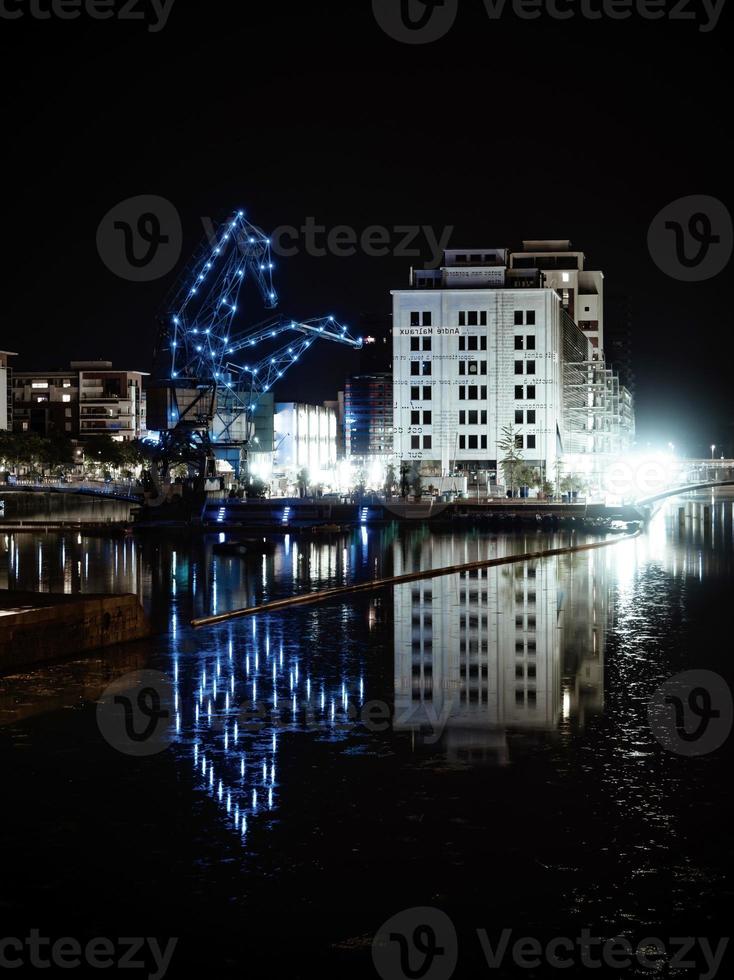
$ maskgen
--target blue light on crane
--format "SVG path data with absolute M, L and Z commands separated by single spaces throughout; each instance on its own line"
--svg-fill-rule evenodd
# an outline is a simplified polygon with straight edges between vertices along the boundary
M 178 304 L 172 311 L 167 344 L 163 343 L 160 349 L 170 351 L 168 378 L 186 377 L 188 383 L 199 388 L 216 387 L 227 394 L 217 409 L 217 415 L 232 412 L 233 418 L 255 411 L 259 395 L 272 389 L 273 385 L 313 342 L 313 334 L 353 346 L 359 346 L 341 323 L 333 333 L 334 316 L 305 321 L 278 321 L 273 325 L 236 331 L 233 318 L 239 309 L 238 296 L 243 284 L 250 278 L 259 287 L 264 305 L 272 309 L 278 302 L 272 279 L 275 263 L 270 252 L 270 239 L 246 220 L 243 211 L 238 211 L 220 228 L 215 242 L 208 245 L 208 255 L 195 269 L 179 294 Z M 253 366 L 237 364 L 237 352 L 277 337 L 288 329 L 306 335 L 295 347 L 286 345 Z M 218 263 L 217 276 L 206 275 Z M 206 337 L 206 342 L 196 340 L 202 335 Z

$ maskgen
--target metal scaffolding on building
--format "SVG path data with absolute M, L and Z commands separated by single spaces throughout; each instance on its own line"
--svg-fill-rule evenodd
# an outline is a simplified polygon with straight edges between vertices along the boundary
M 564 448 L 567 453 L 616 455 L 626 453 L 631 449 L 635 433 L 635 423 L 633 399 L 631 392 L 620 383 L 618 375 L 602 360 L 565 362 L 563 371 L 564 431 Z

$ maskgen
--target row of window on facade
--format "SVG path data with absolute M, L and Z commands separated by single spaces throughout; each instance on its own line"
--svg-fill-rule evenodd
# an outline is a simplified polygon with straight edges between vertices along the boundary
M 458 388 L 459 400 L 487 400 L 487 385 L 463 385 Z M 514 390 L 514 400 L 536 400 L 536 385 L 515 385 Z M 432 389 L 428 386 L 411 386 L 411 401 L 432 400 Z
M 488 312 L 484 310 L 475 310 L 471 311 L 458 311 L 458 326 L 488 326 Z M 423 312 L 410 311 L 410 327 L 433 326 L 432 312 L 428 311 Z M 536 324 L 536 312 L 532 310 L 514 310 L 514 325 L 526 325 L 531 326 Z
M 469 435 L 459 434 L 459 449 L 487 449 L 487 435 Z M 536 449 L 536 435 L 530 435 L 526 436 L 520 435 L 515 435 L 515 444 L 517 449 Z

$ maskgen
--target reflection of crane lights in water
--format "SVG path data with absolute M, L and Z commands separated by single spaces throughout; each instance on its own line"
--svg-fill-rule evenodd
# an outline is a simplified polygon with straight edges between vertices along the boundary
M 194 719 L 193 769 L 202 779 L 202 787 L 222 809 L 226 824 L 244 836 L 248 818 L 267 818 L 277 805 L 276 759 L 279 748 L 277 726 L 294 732 L 301 730 L 304 723 L 328 731 L 330 739 L 340 739 L 340 724 L 348 725 L 350 688 L 363 704 L 365 682 L 361 676 L 355 685 L 345 677 L 333 687 L 325 680 L 319 682 L 320 696 L 318 705 L 312 703 L 312 679 L 309 673 L 301 670 L 298 658 L 286 658 L 281 644 L 271 653 L 270 637 L 265 637 L 265 672 L 271 680 L 274 705 L 289 693 L 290 709 L 285 715 L 273 709 L 271 718 L 266 712 L 253 720 L 255 727 L 250 729 L 246 720 L 239 712 L 249 711 L 248 705 L 263 710 L 257 701 L 257 675 L 253 680 L 253 702 L 249 698 L 248 664 L 251 672 L 254 658 L 259 673 L 259 657 L 248 652 L 241 662 L 231 655 L 227 677 L 219 657 L 195 673 L 191 702 Z M 207 700 L 207 724 L 199 727 L 199 702 L 208 682 L 213 696 Z M 244 742 L 249 751 L 232 751 Z M 244 694 L 243 699 L 237 696 L 238 686 Z M 221 688 L 226 697 L 218 697 Z M 187 718 L 184 709 L 180 717 Z

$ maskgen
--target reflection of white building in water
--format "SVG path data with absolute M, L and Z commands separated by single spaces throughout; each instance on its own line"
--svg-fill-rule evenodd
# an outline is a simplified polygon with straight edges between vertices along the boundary
M 582 717 L 585 711 L 601 708 L 605 592 L 597 578 L 600 565 L 595 553 L 578 557 L 494 567 L 395 587 L 395 728 L 424 731 L 428 740 L 441 731 L 450 753 L 462 757 L 496 755 L 502 762 L 507 759 L 506 730 L 555 730 L 563 718 Z M 497 544 L 486 539 L 433 538 L 424 542 L 431 555 L 396 555 L 396 575 L 430 563 L 435 566 L 492 557 Z M 574 676 L 563 678 L 569 665 Z

